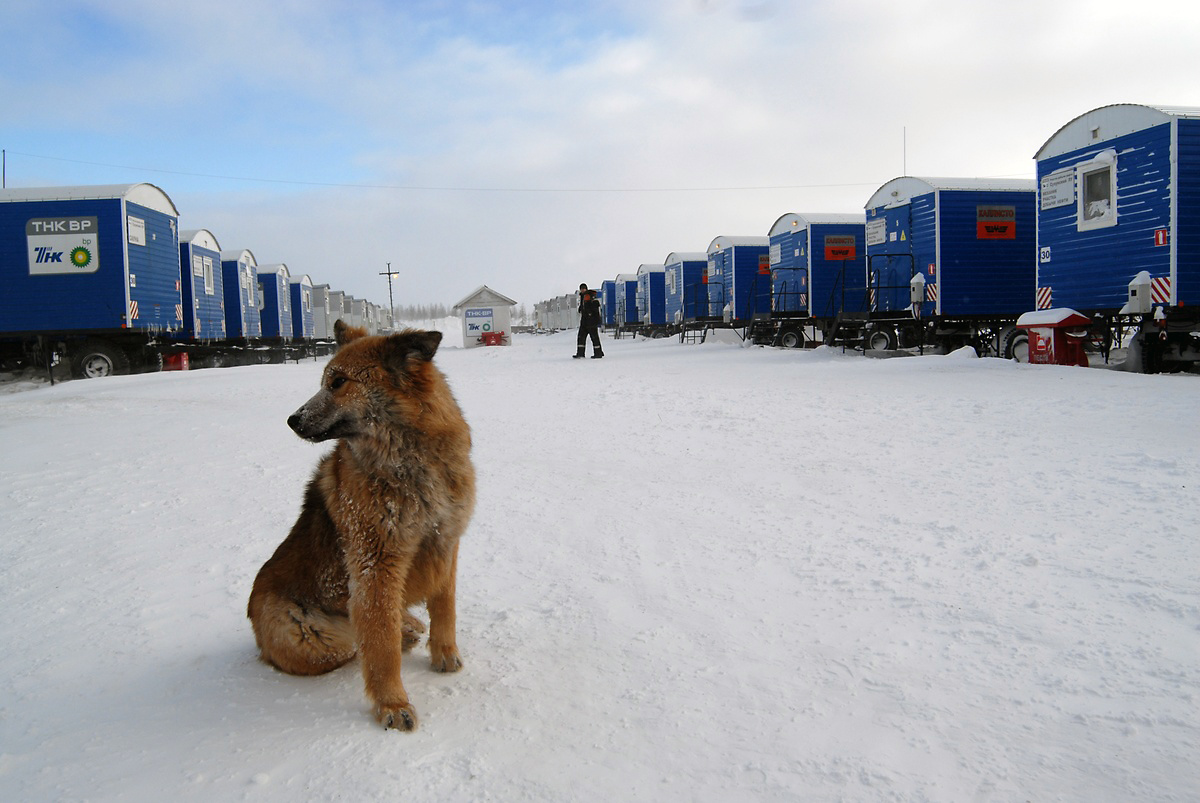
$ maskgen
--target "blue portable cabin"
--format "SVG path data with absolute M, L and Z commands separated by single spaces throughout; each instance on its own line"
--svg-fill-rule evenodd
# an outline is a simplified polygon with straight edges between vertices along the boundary
M 665 268 L 662 264 L 643 263 L 638 267 L 636 296 L 639 319 L 644 326 L 663 327 L 669 322 L 666 313 Z
M 707 250 L 707 282 L 709 294 L 709 315 L 722 317 L 734 321 L 748 321 L 756 315 L 769 313 L 771 293 L 769 249 L 769 238 L 762 236 L 718 236 L 712 241 Z
M 637 305 L 637 274 L 618 274 L 615 280 L 616 298 L 616 321 L 618 327 L 637 326 L 640 322 Z
M 195 340 L 211 340 L 224 339 L 226 335 L 226 325 L 224 309 L 224 286 L 222 281 L 220 246 L 215 236 L 207 229 L 181 231 L 179 247 L 182 281 L 182 299 L 184 314 L 183 336 Z
M 988 317 L 1014 319 L 1027 309 L 1035 284 L 1034 268 L 1036 256 L 1035 181 L 959 178 L 921 178 L 904 176 L 883 184 L 866 203 L 866 233 L 868 301 L 872 313 L 910 314 L 914 311 L 911 290 L 912 280 L 919 274 L 924 278 L 925 300 L 915 312 L 923 316 L 935 315 L 964 319 Z
M 307 273 L 299 276 L 290 278 L 289 289 L 292 317 L 292 329 L 293 337 L 297 339 L 309 340 L 315 338 L 315 307 L 314 302 L 315 288 Z
M 672 252 L 665 258 L 663 267 L 665 276 L 665 314 L 667 322 L 677 324 L 687 320 L 694 320 L 707 314 L 707 295 L 706 291 L 707 265 L 707 254 L 699 252 Z
M 809 214 L 787 213 L 776 220 L 769 232 L 772 291 L 772 312 L 778 316 L 832 318 L 844 311 L 866 311 L 865 265 L 865 214 Z
M 1118 314 L 1130 303 L 1127 313 L 1149 313 L 1156 305 L 1175 318 L 1200 304 L 1200 108 L 1175 108 L 1128 104 L 1103 106 L 1072 119 L 1052 136 L 1035 154 L 1039 192 L 1036 308 L 1065 307 L 1090 314 Z M 1144 270 L 1151 284 L 1134 303 L 1130 284 Z
M 293 335 L 290 288 L 290 272 L 285 263 L 261 266 L 257 269 L 259 294 L 258 299 L 261 321 L 262 337 L 286 341 L 291 340 Z
M 601 314 L 602 324 L 604 328 L 612 327 L 617 319 L 617 303 L 616 280 L 602 280 L 599 291 L 599 299 L 601 303 Z
M 184 326 L 178 236 L 178 210 L 164 191 L 152 184 L 139 184 L 0 189 L 0 284 L 4 291 L 0 300 L 0 334 L 70 334 L 180 332 Z
M 222 275 L 225 297 L 225 314 L 227 337 L 234 339 L 256 339 L 262 336 L 261 318 L 258 297 L 257 262 L 252 252 L 247 249 L 221 251 Z

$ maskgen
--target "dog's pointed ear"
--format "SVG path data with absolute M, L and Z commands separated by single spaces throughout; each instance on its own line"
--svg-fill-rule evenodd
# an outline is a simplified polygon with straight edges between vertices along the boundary
M 345 345 L 351 342 L 367 335 L 366 329 L 362 327 L 357 327 L 346 324 L 340 317 L 334 324 L 335 342 L 340 346 Z
M 409 359 L 415 359 L 426 362 L 432 360 L 442 339 L 442 333 L 437 331 L 422 331 L 410 330 L 387 337 L 384 343 L 385 362 L 391 367 L 403 370 Z
M 356 338 L 354 329 L 346 324 L 343 320 L 339 318 L 334 325 L 335 342 L 339 345 L 344 345 Z

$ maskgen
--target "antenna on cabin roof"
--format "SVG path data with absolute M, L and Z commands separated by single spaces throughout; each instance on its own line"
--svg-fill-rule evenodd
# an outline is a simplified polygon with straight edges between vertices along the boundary
M 902 128 L 902 171 L 901 175 L 907 176 L 906 155 L 906 126 Z

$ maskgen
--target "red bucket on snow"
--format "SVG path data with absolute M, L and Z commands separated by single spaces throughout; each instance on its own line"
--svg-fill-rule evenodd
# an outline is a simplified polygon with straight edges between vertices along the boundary
M 189 370 L 189 358 L 187 353 L 178 353 L 164 356 L 163 363 L 163 371 L 182 371 Z

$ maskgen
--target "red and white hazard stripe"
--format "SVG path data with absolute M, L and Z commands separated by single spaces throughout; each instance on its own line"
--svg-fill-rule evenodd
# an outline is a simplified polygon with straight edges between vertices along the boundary
M 139 318 L 138 302 L 134 300 L 130 301 L 129 308 L 129 320 L 135 320 Z
M 926 300 L 932 302 L 936 302 L 938 298 L 938 287 L 937 283 L 931 283 L 926 285 Z
M 1151 295 L 1152 303 L 1156 303 L 1169 304 L 1171 297 L 1171 277 L 1151 278 Z
M 1048 309 L 1052 307 L 1052 287 L 1037 287 L 1036 306 L 1037 310 Z
M 175 305 L 176 313 L 176 317 L 178 321 L 183 321 L 183 308 L 182 304 Z

